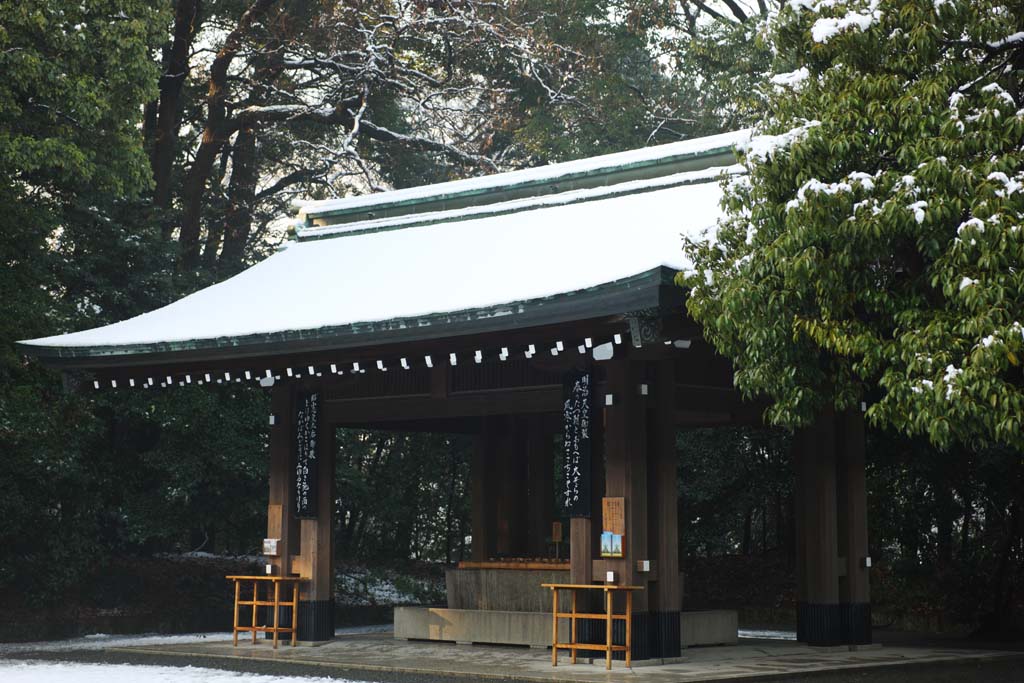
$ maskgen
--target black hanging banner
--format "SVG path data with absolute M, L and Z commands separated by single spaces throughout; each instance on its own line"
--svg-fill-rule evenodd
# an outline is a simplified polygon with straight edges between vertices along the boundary
M 564 410 L 563 414 L 564 428 L 563 433 L 564 455 L 564 492 L 563 501 L 565 513 L 571 517 L 591 517 L 591 438 L 592 416 L 592 375 L 586 371 L 574 371 L 566 375 L 563 387 Z
M 295 511 L 297 517 L 317 518 L 318 458 L 318 444 L 320 421 L 320 409 L 319 394 L 315 392 L 298 396 L 295 420 L 296 457 L 295 462 Z

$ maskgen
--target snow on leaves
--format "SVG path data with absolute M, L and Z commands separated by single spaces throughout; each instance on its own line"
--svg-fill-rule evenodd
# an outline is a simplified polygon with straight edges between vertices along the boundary
M 1024 374 L 1020 363 L 1024 342 L 1019 322 L 1024 319 L 1024 103 L 1017 101 L 1024 90 L 1024 36 L 1018 37 L 1017 14 L 1002 2 L 790 0 L 771 24 L 769 37 L 786 69 L 765 86 L 770 109 L 742 154 L 749 181 L 726 186 L 723 218 L 713 246 L 687 245 L 687 253 L 694 262 L 689 309 L 718 351 L 734 360 L 736 386 L 749 395 L 771 396 L 770 421 L 791 426 L 806 424 L 824 405 L 839 409 L 872 396 L 868 417 L 875 423 L 926 436 L 941 447 L 957 442 L 1024 446 Z

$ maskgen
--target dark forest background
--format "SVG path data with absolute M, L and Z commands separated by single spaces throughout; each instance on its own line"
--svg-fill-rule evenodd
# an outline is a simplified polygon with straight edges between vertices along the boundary
M 771 57 L 756 36 L 771 3 L 637 2 L 606 0 L 487 2 L 292 0 L 90 0 L 83 3 L 25 0 L 0 4 L 0 441 L 0 602 L 37 609 L 98 599 L 87 589 L 125 558 L 153 558 L 165 553 L 255 554 L 265 530 L 268 397 L 259 390 L 238 387 L 85 393 L 65 393 L 60 376 L 17 353 L 14 341 L 114 322 L 159 306 L 239 271 L 272 251 L 286 235 L 292 200 L 369 192 L 558 161 L 731 130 L 756 121 Z M 1021 623 L 1024 575 L 1020 453 L 994 450 L 941 452 L 893 434 L 872 433 L 868 465 L 873 590 L 878 618 L 912 626 L 1007 632 Z M 689 606 L 791 608 L 792 507 L 787 435 L 769 430 L 718 429 L 680 432 L 681 540 Z M 339 439 L 337 548 L 340 563 L 392 566 L 453 562 L 466 553 L 468 447 L 463 437 L 344 431 Z

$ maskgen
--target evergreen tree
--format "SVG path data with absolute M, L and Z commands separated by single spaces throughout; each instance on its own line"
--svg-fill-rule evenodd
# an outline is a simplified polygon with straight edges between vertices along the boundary
M 685 247 L 695 268 L 678 279 L 691 289 L 688 307 L 718 350 L 735 361 L 737 386 L 746 394 L 768 395 L 774 402 L 768 416 L 776 425 L 801 426 L 825 408 L 846 409 L 866 400 L 871 422 L 926 436 L 939 447 L 958 442 L 1024 447 L 1024 374 L 1024 280 L 1024 190 L 1024 36 L 1019 25 L 1024 3 L 992 0 L 835 1 L 792 0 L 774 18 L 768 35 L 780 71 L 767 87 L 768 114 L 741 156 L 748 173 L 727 185 L 726 216 L 710 243 L 691 242 Z

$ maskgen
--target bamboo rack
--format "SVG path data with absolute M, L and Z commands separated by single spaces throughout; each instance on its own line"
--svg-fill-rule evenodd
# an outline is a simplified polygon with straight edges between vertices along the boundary
M 280 634 L 288 632 L 291 636 L 291 647 L 296 646 L 299 583 L 308 580 L 297 577 L 262 576 L 230 575 L 225 578 L 234 582 L 233 641 L 233 645 L 237 647 L 239 632 L 252 632 L 252 645 L 257 643 L 257 634 L 261 632 L 273 634 L 273 648 L 277 650 Z M 260 626 L 258 622 L 258 610 L 260 606 L 273 607 L 273 626 Z M 291 624 L 288 628 L 279 624 L 281 606 L 291 607 Z M 240 625 L 240 607 L 251 607 L 251 622 L 249 626 Z M 261 583 L 272 585 L 273 599 L 260 600 L 259 589 Z M 281 584 L 291 584 L 291 602 L 281 602 Z M 252 600 L 242 600 L 242 583 L 252 583 Z
M 631 668 L 632 620 L 632 591 L 644 589 L 639 586 L 593 585 L 586 584 L 545 584 L 541 586 L 552 590 L 552 667 L 558 666 L 558 649 L 570 650 L 572 664 L 577 663 L 577 652 L 581 650 L 604 651 L 606 660 L 606 669 L 611 670 L 612 652 L 625 652 L 625 665 Z M 600 619 L 605 621 L 606 631 L 605 643 L 601 644 L 581 643 L 577 642 L 577 619 Z M 605 613 L 593 613 L 579 612 L 577 608 L 577 593 L 581 590 L 600 590 L 604 592 Z M 615 620 L 625 621 L 625 645 L 613 645 L 613 624 Z M 558 643 L 558 631 L 559 619 L 570 619 L 570 640 L 566 643 Z M 615 614 L 613 610 L 613 600 L 614 592 L 625 591 L 626 607 L 624 614 Z M 571 590 L 571 612 L 559 612 L 559 590 Z

